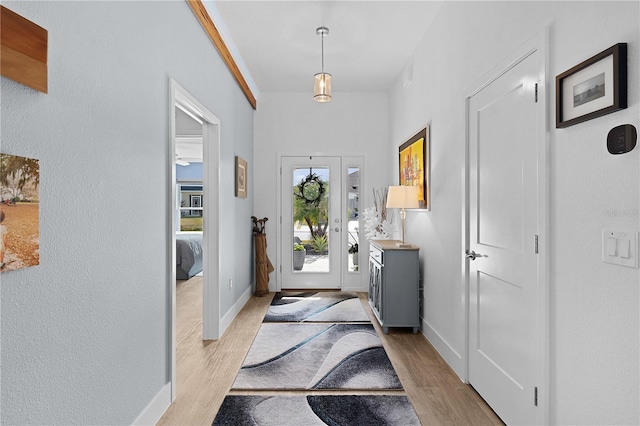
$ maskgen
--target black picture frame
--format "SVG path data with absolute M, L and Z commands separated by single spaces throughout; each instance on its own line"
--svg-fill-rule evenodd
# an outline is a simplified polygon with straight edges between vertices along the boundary
M 426 125 L 425 127 L 399 146 L 399 185 L 418 186 L 418 193 L 419 209 L 431 210 L 431 205 L 430 188 L 431 184 L 430 179 L 430 126 Z
M 627 43 L 618 43 L 557 76 L 556 77 L 556 128 L 563 128 L 627 108 Z

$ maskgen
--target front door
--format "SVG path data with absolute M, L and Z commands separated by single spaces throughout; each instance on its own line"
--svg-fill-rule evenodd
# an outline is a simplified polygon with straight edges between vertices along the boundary
M 342 239 L 341 196 L 342 185 L 341 180 L 341 157 L 282 157 L 282 235 L 281 242 L 282 264 L 282 289 L 341 289 L 341 243 Z
M 533 51 L 523 59 L 499 73 L 500 77 L 492 81 L 468 99 L 469 159 L 469 245 L 467 254 L 469 271 L 469 382 L 506 424 L 536 424 L 537 386 L 536 382 L 540 339 L 537 316 L 539 275 L 538 264 L 538 173 L 545 173 L 538 163 L 538 148 L 544 144 L 544 127 L 540 128 L 540 114 L 544 114 L 544 102 L 538 100 L 537 85 L 541 83 L 541 52 Z

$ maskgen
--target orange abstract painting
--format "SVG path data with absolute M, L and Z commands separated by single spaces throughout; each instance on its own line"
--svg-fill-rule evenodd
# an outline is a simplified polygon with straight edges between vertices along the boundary
M 428 127 L 426 127 L 400 146 L 399 151 L 399 184 L 409 186 L 418 186 L 418 196 L 420 203 L 420 208 L 426 209 L 430 209 L 429 196 L 428 176 L 429 170 L 429 158 Z

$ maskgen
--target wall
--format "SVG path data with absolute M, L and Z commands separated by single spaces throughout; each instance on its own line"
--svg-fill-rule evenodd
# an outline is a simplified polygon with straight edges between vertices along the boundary
M 277 230 L 278 194 L 280 186 L 279 171 L 279 155 L 318 155 L 365 156 L 365 171 L 361 185 L 362 206 L 366 207 L 372 204 L 372 187 L 379 188 L 387 185 L 389 164 L 396 159 L 397 154 L 390 158 L 384 156 L 388 141 L 388 98 L 386 93 L 334 93 L 330 103 L 315 103 L 310 93 L 263 93 L 255 117 L 254 157 L 260 160 L 255 163 L 255 214 L 259 217 L 268 217 L 273 220 L 267 223 L 268 255 L 278 270 L 277 248 L 278 240 Z M 275 272 L 270 275 L 270 290 L 275 290 L 277 277 Z M 363 254 L 369 249 L 365 246 L 360 249 Z M 363 284 L 367 280 L 363 273 Z
M 603 228 L 639 229 L 639 148 L 623 156 L 608 155 L 605 143 L 607 132 L 616 125 L 627 123 L 640 127 L 639 89 L 638 84 L 640 49 L 638 2 L 445 2 L 413 55 L 413 83 L 404 90 L 400 75 L 390 93 L 390 144 L 387 155 L 395 155 L 400 144 L 427 123 L 431 124 L 432 170 L 432 211 L 407 213 L 407 234 L 420 246 L 425 288 L 424 322 L 426 334 L 458 374 L 463 375 L 464 355 L 464 317 L 461 272 L 462 174 L 464 163 L 465 129 L 465 97 L 477 81 L 526 41 L 547 27 L 549 32 L 547 89 L 548 93 L 550 129 L 548 136 L 549 234 L 549 286 L 550 356 L 549 411 L 551 424 L 636 424 L 640 423 L 639 364 L 639 270 L 601 263 L 601 232 Z M 554 111 L 555 76 L 618 42 L 629 42 L 629 109 L 561 130 L 555 130 Z M 396 165 L 390 176 L 398 176 Z
M 1 395 L 3 424 L 131 424 L 169 380 L 169 299 L 168 230 L 170 208 L 169 77 L 173 78 L 221 119 L 221 205 L 225 206 L 220 247 L 224 247 L 221 264 L 225 276 L 233 276 L 237 293 L 249 290 L 252 279 L 250 259 L 235 257 L 234 252 L 250 253 L 252 199 L 235 199 L 233 191 L 234 155 L 241 155 L 253 164 L 253 111 L 185 2 L 19 2 L 3 1 L 3 5 L 46 28 L 49 33 L 49 95 L 42 94 L 2 77 L 2 152 L 40 159 L 41 174 L 40 189 L 40 266 L 1 274 Z M 222 314 L 229 310 L 239 295 L 225 290 L 221 302 Z
M 186 166 L 176 165 L 176 182 L 195 182 L 202 181 L 203 177 L 203 163 L 199 162 L 193 162 Z

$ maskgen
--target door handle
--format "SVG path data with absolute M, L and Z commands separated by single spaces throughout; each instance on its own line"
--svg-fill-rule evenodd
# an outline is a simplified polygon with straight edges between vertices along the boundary
M 340 232 L 340 228 L 338 227 L 336 227 L 335 230 L 335 232 Z
M 471 260 L 475 260 L 479 255 L 475 253 L 475 251 L 466 250 L 466 258 L 467 258 Z

